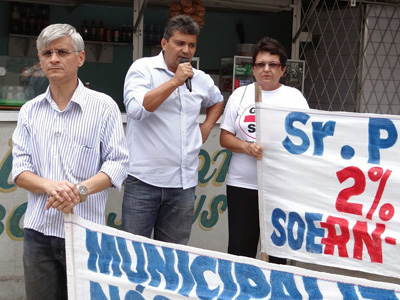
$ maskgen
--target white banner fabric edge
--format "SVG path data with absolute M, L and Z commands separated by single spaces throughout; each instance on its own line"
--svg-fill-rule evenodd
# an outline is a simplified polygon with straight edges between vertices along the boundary
M 400 291 L 400 285 L 392 283 L 369 280 L 369 279 L 329 273 L 306 269 L 294 266 L 273 264 L 261 260 L 240 256 L 231 255 L 226 253 L 209 250 L 176 244 L 168 243 L 155 240 L 135 235 L 129 233 L 118 229 L 103 225 L 96 224 L 82 218 L 74 214 L 70 214 L 65 220 L 65 225 L 68 229 L 69 233 L 66 237 L 67 270 L 68 290 L 69 300 L 75 300 L 76 298 L 73 290 L 75 287 L 75 278 L 73 269 L 74 265 L 70 263 L 73 258 L 73 241 L 70 239 L 74 237 L 73 230 L 73 226 L 78 226 L 98 232 L 134 240 L 140 242 L 153 244 L 159 247 L 168 247 L 174 249 L 186 251 L 198 255 L 225 259 L 248 264 L 261 268 L 291 273 L 300 276 L 314 277 L 318 279 L 336 282 L 344 282 L 356 285 L 360 285 L 369 287 L 389 290 Z

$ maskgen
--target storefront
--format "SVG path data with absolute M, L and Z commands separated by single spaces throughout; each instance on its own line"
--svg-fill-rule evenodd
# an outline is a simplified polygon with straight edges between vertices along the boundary
M 140 57 L 158 54 L 163 27 L 168 18 L 169 1 L 158 0 L 152 1 L 130 1 L 126 0 L 108 1 L 75 1 L 44 0 L 40 1 L 0 1 L 0 106 L 0 292 L 0 300 L 5 300 L 24 299 L 22 260 L 23 219 L 26 208 L 26 191 L 15 186 L 11 181 L 11 137 L 16 125 L 19 107 L 34 96 L 43 92 L 47 85 L 46 79 L 37 68 L 37 56 L 35 40 L 41 25 L 48 23 L 70 23 L 81 31 L 85 25 L 89 29 L 85 44 L 87 60 L 79 72 L 79 78 L 91 88 L 110 94 L 119 105 L 124 119 L 126 119 L 122 98 L 123 83 L 125 75 L 132 61 Z M 277 37 L 288 49 L 292 49 L 291 40 L 293 10 L 292 1 L 206 1 L 204 22 L 198 42 L 196 57 L 199 57 L 199 68 L 210 74 L 219 86 L 221 58 L 238 55 L 237 44 L 254 43 L 261 37 L 267 35 Z M 197 199 L 192 237 L 188 245 L 225 252 L 227 244 L 227 219 L 226 212 L 225 181 L 230 153 L 219 146 L 219 128 L 217 124 L 199 155 L 199 184 L 197 190 Z M 118 227 L 120 223 L 122 194 L 112 190 L 108 203 L 106 221 L 109 226 Z M 12 25 L 12 15 L 15 8 L 25 23 L 16 29 Z M 89 35 L 92 24 L 103 33 L 101 38 Z M 118 40 L 114 32 L 118 30 Z M 133 33 L 129 39 L 127 32 Z M 28 27 L 35 22 L 35 27 Z M 203 119 L 201 114 L 199 121 Z

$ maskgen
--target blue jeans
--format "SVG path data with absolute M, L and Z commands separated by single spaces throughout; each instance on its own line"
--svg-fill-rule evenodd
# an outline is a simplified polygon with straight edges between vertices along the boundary
M 61 238 L 51 236 L 47 236 L 34 230 L 28 229 L 24 229 L 23 253 L 23 261 L 25 282 L 26 300 L 68 300 L 67 289 L 67 279 L 65 253 L 65 240 Z
M 154 186 L 147 184 L 132 176 L 129 176 L 125 181 L 124 193 L 122 207 L 122 229 L 134 234 L 144 236 L 150 238 L 154 228 L 154 239 L 167 242 L 187 245 L 190 236 L 193 219 L 195 196 L 195 187 L 187 189 L 177 188 L 163 188 Z

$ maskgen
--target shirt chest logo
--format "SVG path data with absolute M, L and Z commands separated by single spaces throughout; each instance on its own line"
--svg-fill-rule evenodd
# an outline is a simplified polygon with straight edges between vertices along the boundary
M 255 107 L 253 106 L 248 106 L 250 107 L 245 108 L 239 119 L 239 126 L 242 131 L 245 135 L 251 139 L 256 139 L 256 133 L 255 112 Z

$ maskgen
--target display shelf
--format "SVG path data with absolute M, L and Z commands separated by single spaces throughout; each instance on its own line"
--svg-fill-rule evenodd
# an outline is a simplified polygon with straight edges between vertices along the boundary
M 251 69 L 252 57 L 246 56 L 235 56 L 232 58 L 221 58 L 220 79 L 220 88 L 221 92 L 231 93 L 232 91 L 241 86 L 247 85 L 253 82 L 254 80 Z
M 252 75 L 251 65 L 252 63 L 252 57 L 248 56 L 233 56 L 235 57 L 223 58 L 221 59 L 220 74 L 220 81 L 219 83 L 221 92 L 228 94 L 232 93 L 232 91 L 241 86 L 247 85 L 255 81 L 254 77 Z M 304 90 L 304 83 L 305 61 L 301 60 L 294 60 L 288 59 L 286 65 L 286 69 L 284 74 L 280 81 L 281 83 L 299 89 L 302 93 Z
M 232 92 L 233 72 L 233 58 L 221 58 L 220 73 L 219 83 L 220 91 L 223 93 L 230 93 Z
M 129 43 L 121 43 L 97 41 L 91 41 L 85 40 L 85 51 L 86 55 L 85 62 L 113 63 L 113 46 L 123 46 L 132 45 Z M 37 57 L 37 53 L 36 42 L 37 36 L 24 35 L 18 34 L 9 34 L 8 53 L 9 56 L 14 57 L 26 56 L 27 57 Z

